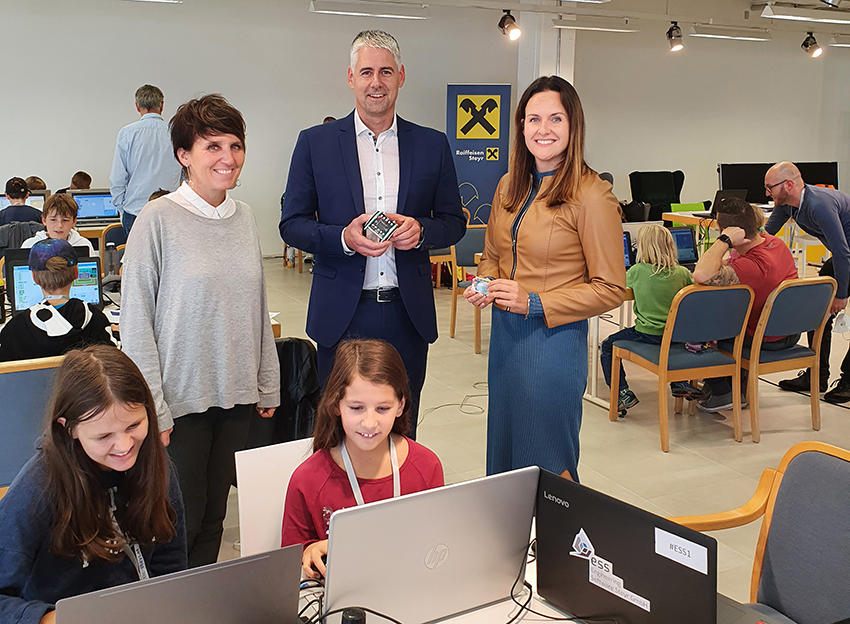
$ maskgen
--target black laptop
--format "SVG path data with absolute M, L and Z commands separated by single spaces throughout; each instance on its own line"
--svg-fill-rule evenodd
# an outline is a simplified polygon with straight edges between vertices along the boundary
M 727 189 L 725 190 L 718 190 L 715 195 L 714 201 L 711 205 L 711 210 L 706 212 L 694 212 L 692 216 L 710 219 L 715 219 L 717 214 L 717 209 L 720 204 L 727 199 L 732 198 L 736 198 L 746 200 L 748 190 L 744 189 Z

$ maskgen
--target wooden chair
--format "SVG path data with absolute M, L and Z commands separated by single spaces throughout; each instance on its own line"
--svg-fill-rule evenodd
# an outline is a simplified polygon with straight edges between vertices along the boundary
M 680 290 L 673 300 L 661 344 L 654 345 L 630 341 L 614 342 L 610 392 L 609 420 L 617 421 L 620 370 L 621 360 L 630 361 L 657 375 L 661 447 L 664 452 L 669 452 L 668 401 L 668 383 L 710 377 L 733 376 L 733 415 L 735 441 L 742 441 L 741 418 L 741 386 L 739 361 L 749 313 L 752 305 L 753 291 L 747 286 L 741 285 L 719 288 L 694 285 Z M 735 338 L 733 356 L 717 351 L 694 354 L 685 349 L 684 343 L 700 343 Z
M 23 466 L 35 452 L 35 443 L 44 430 L 45 415 L 55 370 L 61 363 L 64 356 L 55 357 L 0 363 L 0 394 L 3 404 L 3 416 L 0 420 L 0 486 L 8 486 Z
M 441 268 L 443 263 L 448 263 L 451 268 L 452 257 L 450 248 L 441 248 L 439 249 L 433 249 L 429 250 L 430 260 L 431 264 L 436 264 L 437 268 L 435 282 L 435 288 L 439 290 L 441 283 Z M 461 208 L 466 218 L 467 227 L 469 227 L 470 217 L 470 212 L 465 208 Z
M 740 361 L 741 368 L 750 371 L 747 389 L 753 442 L 760 442 L 758 391 L 759 375 L 811 367 L 811 409 L 813 430 L 820 430 L 819 372 L 821 339 L 837 286 L 833 277 L 820 277 L 811 279 L 797 279 L 785 281 L 771 293 L 764 306 L 753 338 L 752 347 L 743 347 Z M 786 336 L 814 330 L 814 350 L 800 345 L 778 351 L 762 351 L 764 336 Z
M 127 240 L 126 234 L 121 223 L 114 223 L 107 226 L 103 229 L 99 238 L 99 251 L 103 259 L 107 243 L 115 243 L 116 247 L 120 245 L 125 245 Z
M 742 526 L 763 518 L 755 553 L 750 588 L 750 599 L 755 610 L 764 615 L 787 618 L 799 624 L 829 623 L 843 621 L 850 613 L 850 594 L 847 590 L 847 580 L 850 576 L 850 500 L 850 451 L 819 442 L 805 442 L 794 445 L 784 456 L 777 469 L 765 469 L 752 500 L 738 509 L 708 515 L 675 517 L 670 520 L 698 531 L 714 531 Z
M 465 268 L 475 266 L 475 254 L 483 252 L 486 226 L 477 226 L 473 225 L 468 227 L 462 239 L 455 245 L 451 247 L 452 293 L 452 301 L 450 327 L 450 337 L 454 339 L 456 322 L 458 295 L 462 296 L 463 292 L 472 282 L 465 280 L 458 280 L 458 267 Z M 474 334 L 474 353 L 481 354 L 481 309 L 473 305 Z

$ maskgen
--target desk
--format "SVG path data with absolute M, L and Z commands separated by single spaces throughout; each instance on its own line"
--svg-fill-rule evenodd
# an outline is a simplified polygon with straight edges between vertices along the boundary
M 77 228 L 78 233 L 82 236 L 87 239 L 94 240 L 99 240 L 102 235 L 105 228 L 113 224 L 107 224 L 103 225 L 84 227 Z

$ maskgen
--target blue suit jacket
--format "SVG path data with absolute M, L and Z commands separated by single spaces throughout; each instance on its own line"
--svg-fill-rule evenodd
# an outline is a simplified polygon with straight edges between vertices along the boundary
M 331 347 L 338 342 L 351 322 L 359 301 L 365 275 L 366 258 L 359 254 L 345 255 L 341 241 L 341 232 L 352 220 L 365 212 L 353 112 L 347 118 L 301 131 L 291 161 L 280 225 L 281 236 L 288 244 L 314 255 L 313 281 L 306 326 L 308 335 L 322 346 Z M 429 343 L 437 339 L 436 317 L 431 282 L 429 249 L 447 247 L 456 243 L 465 233 L 465 218 L 462 212 L 455 169 L 447 139 L 443 133 L 413 124 L 398 117 L 399 169 L 398 213 L 416 218 L 425 230 L 424 243 L 417 249 L 395 252 L 397 273 L 402 302 L 416 330 Z
M 793 218 L 805 232 L 818 238 L 833 255 L 833 264 L 837 285 L 836 298 L 843 298 L 847 296 L 850 279 L 850 207 L 850 196 L 833 189 L 809 185 L 805 185 L 802 204 L 798 209 L 787 206 L 776 206 L 764 227 L 769 234 L 775 234 L 789 218 Z

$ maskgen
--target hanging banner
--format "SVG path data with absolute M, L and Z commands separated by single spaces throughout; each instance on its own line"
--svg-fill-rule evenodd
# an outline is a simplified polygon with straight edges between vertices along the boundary
M 471 214 L 470 223 L 474 225 L 486 224 L 489 218 L 491 204 L 498 182 L 508 169 L 511 110 L 511 84 L 486 85 L 482 84 L 447 84 L 447 113 L 446 132 L 454 159 L 462 204 Z

